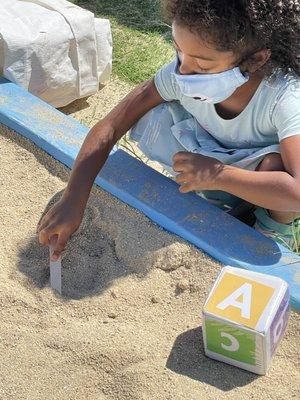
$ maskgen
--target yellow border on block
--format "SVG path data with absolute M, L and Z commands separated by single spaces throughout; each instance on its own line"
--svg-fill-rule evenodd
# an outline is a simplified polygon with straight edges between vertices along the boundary
M 204 309 L 204 311 L 244 326 L 255 329 L 256 325 L 273 295 L 275 291 L 275 288 L 250 279 L 227 272 L 225 272 L 211 294 L 209 299 Z M 233 293 L 245 284 L 245 283 L 251 285 L 251 294 L 250 313 L 249 318 L 243 317 L 241 308 L 234 305 L 228 305 L 223 311 L 220 307 L 220 304 Z M 237 302 L 244 303 L 243 294 L 236 299 Z

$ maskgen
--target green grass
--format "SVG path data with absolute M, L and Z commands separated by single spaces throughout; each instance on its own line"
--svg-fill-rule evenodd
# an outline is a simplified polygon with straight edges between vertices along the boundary
M 160 67 L 174 58 L 174 52 L 171 42 L 171 29 L 164 20 L 163 18 L 158 0 L 72 0 L 73 3 L 89 10 L 99 17 L 108 18 L 112 24 L 113 42 L 113 74 L 122 80 L 133 84 L 137 84 L 148 79 L 155 74 Z

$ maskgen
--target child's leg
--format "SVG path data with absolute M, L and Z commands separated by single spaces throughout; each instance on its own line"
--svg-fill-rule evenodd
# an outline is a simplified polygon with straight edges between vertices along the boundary
M 281 155 L 277 153 L 270 153 L 261 162 L 256 169 L 258 171 L 285 171 L 285 169 L 282 160 Z M 280 223 L 284 224 L 288 224 L 292 222 L 296 219 L 300 217 L 299 213 L 291 212 L 283 212 L 279 211 L 269 210 L 271 218 Z
M 300 252 L 300 214 L 293 212 L 285 212 L 270 210 L 266 210 L 262 208 L 258 207 L 255 212 L 256 222 L 254 226 L 256 230 L 273 239 L 279 243 L 298 253 Z M 258 166 L 256 171 L 284 171 L 285 169 L 280 154 L 276 153 L 269 153 Z

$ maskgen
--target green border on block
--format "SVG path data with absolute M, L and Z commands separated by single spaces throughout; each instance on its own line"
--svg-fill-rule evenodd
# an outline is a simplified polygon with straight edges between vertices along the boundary
M 229 358 L 248 364 L 252 365 L 256 365 L 256 337 L 255 333 L 252 333 L 241 328 L 236 327 L 228 324 L 219 322 L 215 320 L 205 318 L 205 324 L 207 347 L 210 351 L 217 353 Z M 233 336 L 237 340 L 239 344 L 239 348 L 235 351 L 230 351 L 223 348 L 222 345 L 229 346 L 231 345 L 231 341 L 225 334 Z M 225 333 L 224 337 L 221 333 Z

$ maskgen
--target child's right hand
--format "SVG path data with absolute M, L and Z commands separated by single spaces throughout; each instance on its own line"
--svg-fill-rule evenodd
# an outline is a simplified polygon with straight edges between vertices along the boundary
M 53 244 L 53 252 L 51 260 L 55 261 L 59 258 L 61 253 L 65 248 L 70 237 L 79 227 L 81 223 L 84 211 L 73 202 L 68 201 L 61 199 L 51 207 L 47 213 L 41 219 L 37 227 L 37 232 L 40 244 L 45 245 Z

